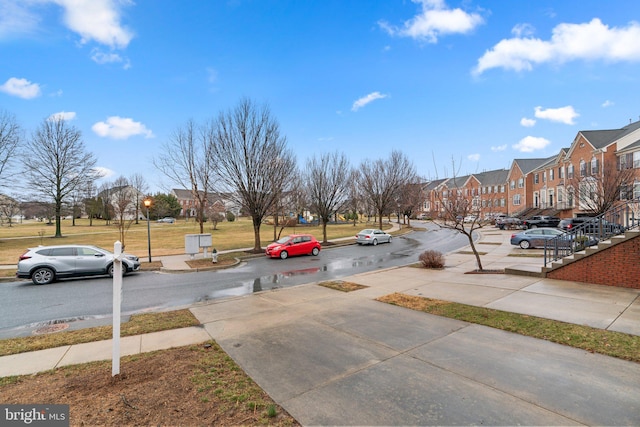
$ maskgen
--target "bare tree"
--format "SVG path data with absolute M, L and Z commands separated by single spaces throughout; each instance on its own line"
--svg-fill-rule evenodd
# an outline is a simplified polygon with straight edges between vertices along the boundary
M 15 198 L 0 194 L 0 226 L 5 219 L 9 227 L 12 227 L 13 221 L 13 217 L 21 213 L 21 207 L 19 202 Z
M 100 185 L 98 191 L 98 195 L 97 199 L 99 203 L 100 209 L 100 217 L 105 221 L 105 225 L 110 225 L 115 215 L 113 206 L 111 203 L 112 196 L 112 192 L 113 188 L 111 183 L 104 183 Z
M 410 220 L 413 215 L 423 200 L 422 194 L 422 184 L 420 178 L 416 175 L 413 181 L 405 183 L 403 187 L 400 190 L 397 201 L 398 203 L 398 222 L 401 216 L 403 220 L 403 225 L 407 220 L 407 223 L 410 227 Z
M 382 220 L 383 216 L 395 211 L 398 206 L 398 193 L 403 189 L 406 184 L 414 182 L 417 175 L 415 167 L 409 159 L 399 151 L 393 150 L 388 160 L 365 161 L 361 163 L 360 170 L 360 184 L 364 194 L 375 211 L 379 222 L 379 228 L 382 228 Z
M 315 156 L 308 160 L 306 164 L 305 182 L 312 208 L 318 215 L 322 225 L 323 239 L 322 243 L 327 243 L 327 225 L 331 218 L 345 203 L 348 197 L 349 184 L 348 180 L 349 172 L 349 163 L 345 155 L 337 152 L 327 154 L 322 154 L 319 158 Z
M 292 174 L 296 169 L 294 156 L 286 146 L 286 138 L 280 134 L 279 125 L 267 106 L 259 107 L 249 99 L 244 99 L 232 110 L 220 114 L 215 123 L 215 142 L 211 144 L 212 154 L 211 159 L 215 159 L 217 184 L 222 192 L 229 194 L 229 198 L 242 207 L 252 218 L 254 233 L 254 252 L 261 252 L 260 228 L 264 218 L 273 211 L 273 206 L 286 190 L 292 179 Z
M 61 228 L 61 212 L 65 201 L 69 195 L 86 182 L 97 179 L 100 175 L 95 169 L 96 160 L 93 155 L 85 150 L 80 131 L 61 118 L 50 118 L 44 120 L 34 133 L 25 146 L 26 153 L 23 157 L 22 163 L 26 180 L 30 185 L 43 195 L 51 198 L 55 206 L 55 218 L 56 224 L 55 237 L 62 237 Z
M 188 121 L 184 126 L 177 129 L 173 134 L 169 142 L 164 145 L 163 154 L 154 160 L 154 165 L 166 176 L 176 184 L 190 190 L 195 203 L 196 217 L 200 227 L 200 233 L 204 233 L 204 224 L 206 204 L 212 187 L 211 179 L 213 175 L 214 163 L 211 158 L 211 145 L 213 141 L 211 125 L 199 127 L 192 121 Z
M 358 183 L 359 179 L 359 171 L 356 169 L 351 169 L 348 176 L 347 180 L 348 184 L 348 193 L 347 200 L 345 205 L 350 211 L 354 227 L 357 225 L 358 217 L 362 210 L 361 202 L 362 196 Z
M 12 163 L 12 159 L 16 156 L 18 148 L 22 138 L 22 131 L 14 116 L 5 111 L 0 111 L 0 182 L 0 186 L 7 186 L 7 184 L 11 182 L 11 179 L 7 177 L 7 173 Z
M 577 189 L 578 202 L 580 210 L 588 212 L 594 215 L 602 214 L 614 206 L 620 198 L 620 194 L 628 185 L 634 181 L 635 171 L 632 159 L 625 161 L 623 156 L 619 161 L 612 159 L 606 160 L 603 165 L 588 163 L 583 176 L 575 176 L 569 181 L 569 185 L 575 190 Z
M 147 183 L 144 177 L 140 174 L 134 174 L 129 177 L 129 184 L 132 188 L 136 190 L 133 195 L 134 198 L 133 202 L 135 206 L 135 223 L 138 224 L 140 216 L 140 210 L 144 197 L 144 195 L 148 194 L 149 188 Z
M 454 230 L 466 236 L 472 251 L 476 259 L 477 267 L 478 271 L 482 271 L 483 268 L 480 256 L 473 239 L 475 231 L 483 227 L 480 217 L 481 210 L 480 191 L 480 186 L 468 185 L 469 176 L 457 177 L 454 172 L 453 177 L 442 182 L 439 186 L 432 190 L 431 196 L 435 198 L 437 202 L 437 209 L 436 218 L 431 218 L 435 223 L 442 228 Z M 453 164 L 452 170 L 456 170 L 455 164 Z
M 206 212 L 208 220 L 212 225 L 212 230 L 217 230 L 217 225 L 219 222 L 224 220 L 226 211 L 225 208 L 224 203 L 219 200 L 215 200 L 207 205 Z
M 134 220 L 140 207 L 136 204 L 136 200 L 140 197 L 135 189 L 131 186 L 126 178 L 121 176 L 113 184 L 110 194 L 111 196 L 110 201 L 114 214 L 114 218 L 117 222 L 119 238 L 124 250 L 126 234 Z

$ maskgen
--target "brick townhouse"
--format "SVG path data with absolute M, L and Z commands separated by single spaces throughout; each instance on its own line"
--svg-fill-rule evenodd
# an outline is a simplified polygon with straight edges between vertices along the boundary
M 612 177 L 621 176 L 620 170 L 628 170 L 623 183 L 616 186 L 620 194 L 614 196 L 621 201 L 640 201 L 640 120 L 619 129 L 579 131 L 569 147 L 560 149 L 557 154 L 544 158 L 514 159 L 508 171 L 503 169 L 432 181 L 424 184 L 423 191 L 425 199 L 422 205 L 423 211 L 434 217 L 441 215 L 444 209 L 443 203 L 451 204 L 454 197 L 464 197 L 474 208 L 475 212 L 484 217 L 501 213 L 513 216 L 526 216 L 542 212 L 559 216 L 564 218 L 594 213 L 593 193 L 600 186 L 605 186 Z

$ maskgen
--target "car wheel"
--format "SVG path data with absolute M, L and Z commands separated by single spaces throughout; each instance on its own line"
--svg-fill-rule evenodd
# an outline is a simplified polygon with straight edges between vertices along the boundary
M 113 277 L 114 268 L 114 264 L 111 264 L 108 268 L 108 275 L 111 277 Z M 122 267 L 122 276 L 124 276 L 126 274 L 127 270 L 127 268 L 125 264 L 123 262 Z
M 526 240 L 524 240 L 520 242 L 519 246 L 523 249 L 529 249 L 531 246 L 530 242 Z
M 533 224 L 534 225 L 530 225 L 530 227 L 528 228 L 533 229 L 537 228 L 537 225 Z
M 49 268 L 42 267 L 35 270 L 32 274 L 32 282 L 37 285 L 44 285 L 49 284 L 53 282 L 55 278 L 55 274 L 53 270 Z
M 316 247 L 315 246 L 312 250 L 312 254 L 313 256 L 317 256 L 319 253 L 319 249 Z
M 373 239 L 372 244 L 372 245 L 376 246 L 378 243 L 377 239 Z
M 289 258 L 288 257 L 288 252 L 286 251 L 282 251 L 280 254 L 280 258 L 283 259 Z
M 388 240 L 388 243 L 391 243 L 392 239 L 391 235 Z

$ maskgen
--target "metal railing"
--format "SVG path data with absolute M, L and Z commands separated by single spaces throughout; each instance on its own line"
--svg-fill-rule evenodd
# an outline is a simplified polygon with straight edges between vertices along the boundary
M 592 217 L 577 217 L 581 222 L 577 225 L 566 231 L 566 233 L 546 241 L 544 247 L 544 265 L 585 249 L 586 247 L 595 245 L 600 241 L 606 240 L 616 235 L 623 234 L 627 230 L 640 227 L 640 217 L 639 213 L 640 201 L 631 201 L 611 209 L 602 214 Z

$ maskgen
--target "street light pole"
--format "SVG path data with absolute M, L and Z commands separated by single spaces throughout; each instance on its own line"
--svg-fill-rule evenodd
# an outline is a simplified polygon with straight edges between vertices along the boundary
M 150 229 L 150 227 L 149 209 L 151 205 L 151 200 L 149 197 L 145 198 L 143 202 L 145 207 L 146 207 L 146 213 L 148 237 L 148 258 L 150 264 L 152 262 L 151 253 Z

